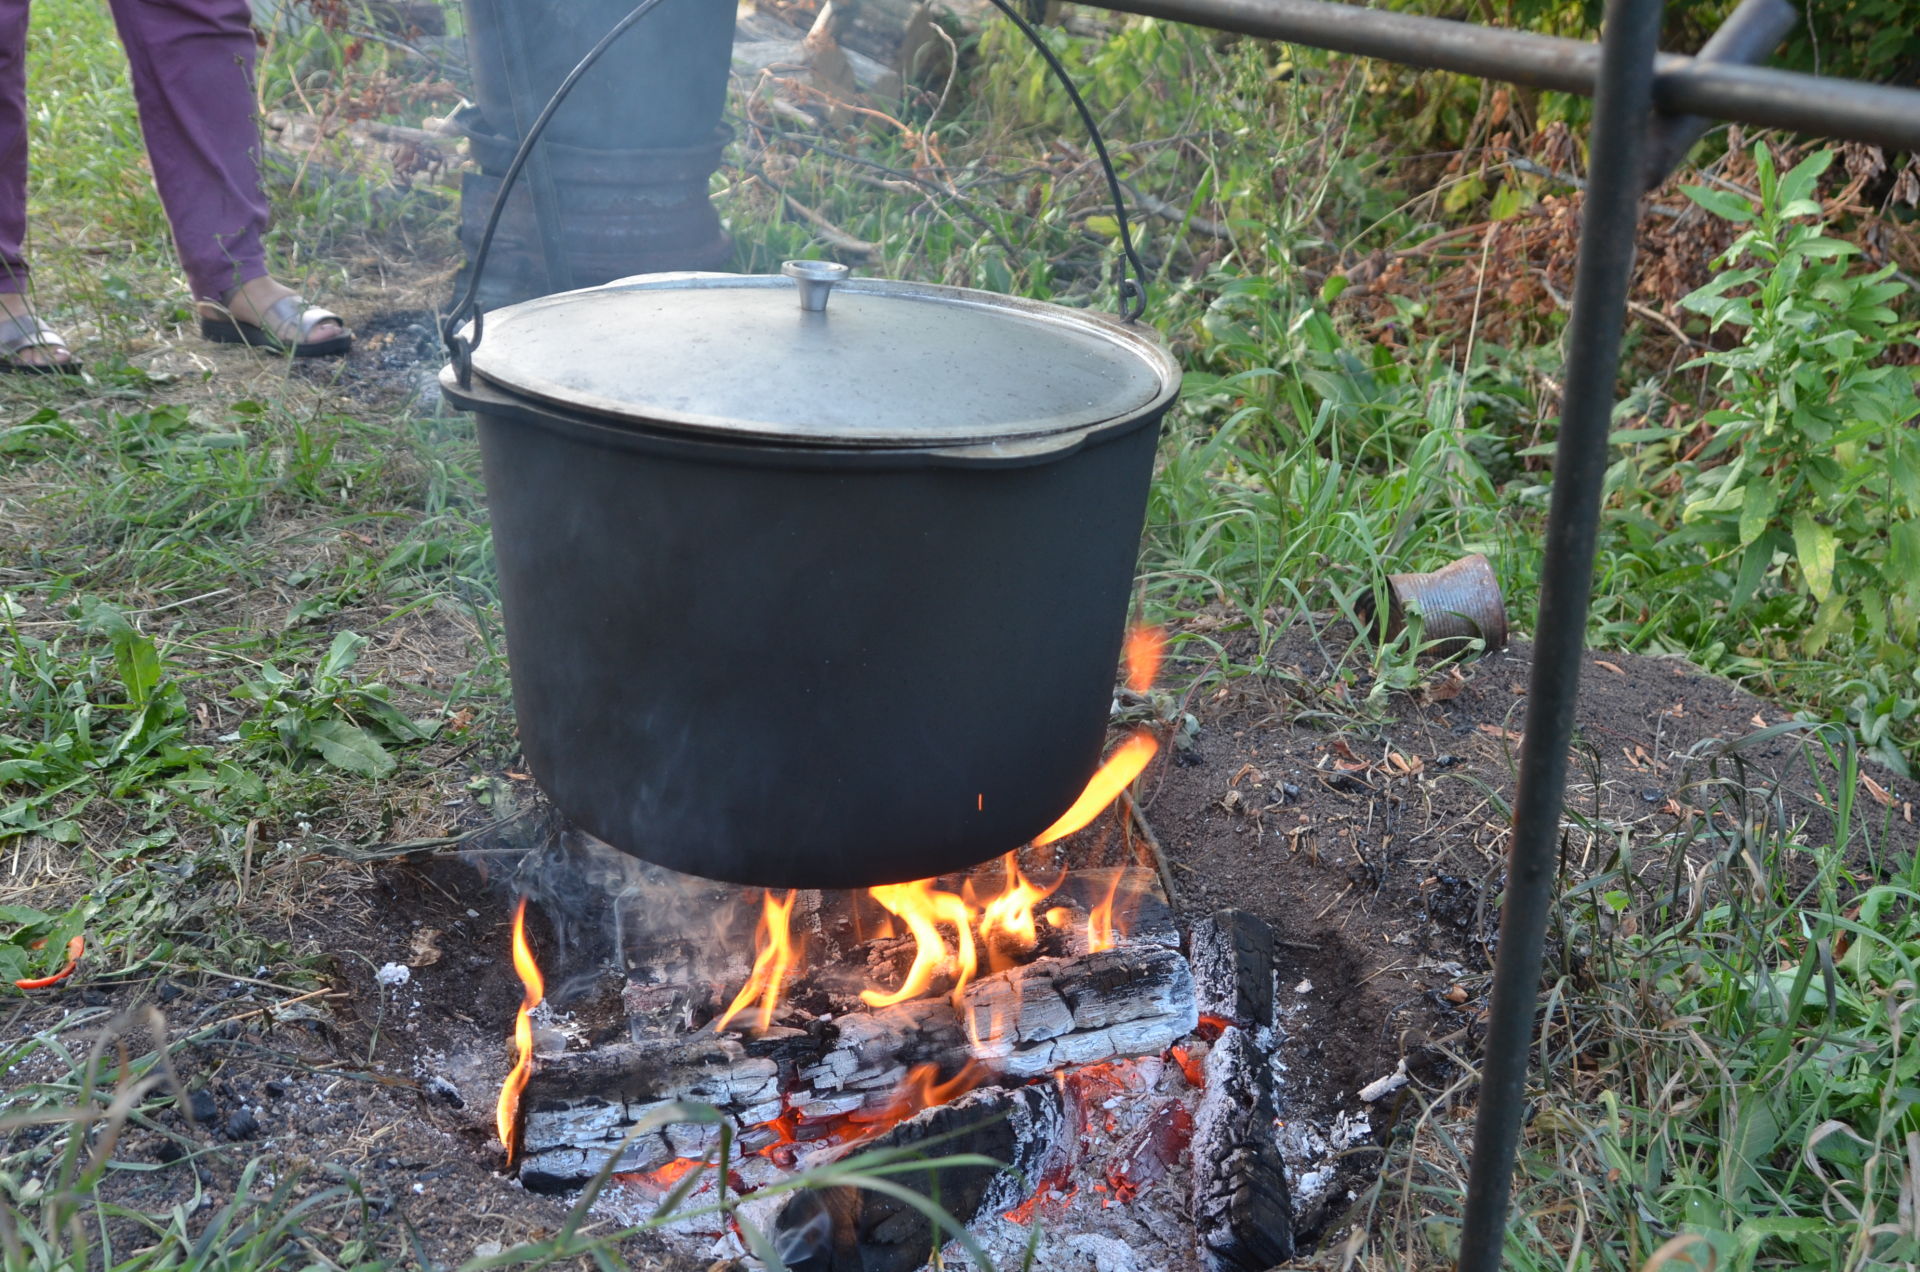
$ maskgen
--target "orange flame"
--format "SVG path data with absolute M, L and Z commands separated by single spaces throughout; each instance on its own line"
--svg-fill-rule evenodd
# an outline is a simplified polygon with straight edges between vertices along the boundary
M 517 1061 L 503 1085 L 498 1099 L 496 1116 L 498 1132 L 510 1165 L 515 1155 L 514 1135 L 520 1099 L 531 1074 L 533 1049 L 530 1013 L 544 999 L 544 982 L 525 937 L 525 915 L 528 901 L 523 895 L 518 902 L 513 921 L 511 947 L 513 965 L 524 987 L 523 1000 L 516 1016 L 513 1036 L 517 1051 Z
M 1122 874 L 1116 871 L 1104 899 L 1089 912 L 1087 934 L 1087 943 L 1090 953 L 1111 949 L 1116 943 L 1116 933 L 1114 919 L 1114 909 Z
M 947 924 L 955 928 L 957 975 L 952 992 L 956 997 L 977 970 L 978 960 L 971 927 L 972 911 L 963 898 L 953 893 L 933 891 L 930 879 L 901 884 L 876 886 L 869 890 L 874 899 L 905 923 L 917 942 L 914 960 L 900 987 L 890 994 L 873 988 L 862 992 L 862 1000 L 871 1007 L 886 1007 L 908 1000 L 925 991 L 946 959 L 948 951 L 936 925 Z
M 786 976 L 793 960 L 793 948 L 790 931 L 790 916 L 799 892 L 790 889 L 783 901 L 776 901 L 769 889 L 763 895 L 763 913 L 756 931 L 756 961 L 749 978 L 725 1012 L 714 1022 L 715 1033 L 724 1030 L 731 1019 L 757 998 L 760 1003 L 758 1026 L 762 1032 L 768 1028 L 778 1007 Z
M 1157 752 L 1159 743 L 1143 729 L 1131 735 L 1099 769 L 1075 803 L 1052 825 L 1033 840 L 1034 846 L 1044 846 L 1074 833 L 1087 825 L 1116 799 L 1141 773 Z
M 1158 627 L 1138 626 L 1129 631 L 1125 645 L 1126 683 L 1133 692 L 1144 694 L 1151 688 L 1157 677 L 1166 644 L 1164 631 Z
M 988 903 L 982 914 L 979 925 L 980 938 L 992 954 L 996 949 L 996 936 L 1001 938 L 1000 943 L 1020 952 L 1029 949 L 1039 940 L 1033 908 L 1050 894 L 1051 889 L 1042 889 L 1026 878 L 1019 867 L 1017 852 L 1009 852 L 1004 859 L 1007 882 L 1001 894 Z
M 874 1138 L 925 1109 L 951 1101 L 984 1081 L 988 1072 L 971 1059 L 953 1077 L 940 1082 L 936 1064 L 923 1063 L 910 1070 L 880 1106 L 805 1120 L 797 1109 L 790 1108 L 759 1126 L 774 1135 L 774 1142 L 752 1151 L 787 1170 L 796 1165 L 798 1150 L 810 1144 L 849 1145 Z
M 958 1072 L 944 1082 L 937 1079 L 938 1069 L 932 1062 L 914 1066 L 891 1094 L 886 1105 L 876 1110 L 857 1111 L 849 1115 L 849 1121 L 858 1127 L 858 1133 L 849 1138 L 868 1138 L 880 1134 L 924 1109 L 947 1103 L 979 1085 L 985 1076 L 985 1071 L 974 1060 L 969 1060 Z

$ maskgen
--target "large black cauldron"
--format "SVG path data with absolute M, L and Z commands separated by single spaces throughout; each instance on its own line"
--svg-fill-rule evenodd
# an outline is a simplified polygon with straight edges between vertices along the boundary
M 1177 366 L 1146 329 L 1072 310 L 959 289 L 837 277 L 840 267 L 793 262 L 789 277 L 656 274 L 488 313 L 469 386 L 444 373 L 447 396 L 478 415 L 520 734 L 531 769 L 558 806 L 593 834 L 639 857 L 692 874 L 763 886 L 848 887 L 909 880 L 965 867 L 1024 844 L 1070 806 L 1100 761 L 1159 421 L 1178 390 Z

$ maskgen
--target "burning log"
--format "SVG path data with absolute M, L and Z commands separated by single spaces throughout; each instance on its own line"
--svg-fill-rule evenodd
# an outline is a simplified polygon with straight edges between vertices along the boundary
M 1251 1032 L 1270 1028 L 1274 1020 L 1273 931 L 1263 920 L 1241 911 L 1224 910 L 1196 924 L 1191 938 L 1192 967 L 1199 1007 L 1217 1021 L 1228 1021 L 1202 1062 L 1204 1094 L 1195 1118 L 1192 1142 L 1194 1220 L 1202 1259 L 1210 1272 L 1260 1272 L 1293 1256 L 1292 1207 L 1275 1135 L 1276 1116 L 1270 1070 Z
M 910 1147 L 925 1143 L 930 1156 L 978 1154 L 1005 1164 L 1001 1169 L 977 1165 L 954 1166 L 892 1176 L 894 1181 L 932 1199 L 962 1224 L 1017 1204 L 1031 1191 L 1061 1138 L 1063 1112 L 1059 1088 L 1051 1083 L 1013 1089 L 985 1088 L 925 1111 L 853 1151 Z M 944 1240 L 925 1216 L 901 1199 L 839 1185 L 816 1192 L 797 1193 L 781 1208 L 772 1228 L 775 1247 L 793 1272 L 910 1272 L 926 1264 Z
M 731 1113 L 742 1127 L 761 1128 L 785 1118 L 807 1139 L 808 1126 L 881 1106 L 914 1069 L 926 1066 L 948 1073 L 970 1066 L 1011 1079 L 1028 1079 L 1066 1066 L 1158 1053 L 1192 1031 L 1197 1023 L 1194 987 L 1186 959 L 1176 949 L 1129 945 L 1068 958 L 1043 958 L 968 984 L 957 1008 L 949 998 L 915 1000 L 881 1011 L 857 1010 L 808 1030 L 773 1029 L 745 1041 L 713 1034 L 602 1047 L 552 1058 L 537 1069 L 527 1086 L 522 1179 L 530 1188 L 562 1187 L 583 1181 L 617 1151 L 620 1171 L 652 1169 L 711 1140 L 715 1128 L 684 1128 L 643 1138 L 621 1148 L 630 1128 L 656 1106 L 677 1099 L 699 1100 Z M 742 1140 L 749 1151 L 771 1142 L 772 1132 L 755 1129 Z

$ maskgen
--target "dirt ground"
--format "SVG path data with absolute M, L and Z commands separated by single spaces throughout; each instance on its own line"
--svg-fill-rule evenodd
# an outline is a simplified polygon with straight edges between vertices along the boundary
M 510 890 L 489 863 L 512 857 L 511 830 L 496 859 L 467 846 L 312 851 L 287 865 L 302 874 L 298 906 L 283 917 L 290 951 L 323 956 L 330 970 L 321 990 L 280 983 L 253 966 L 114 982 L 83 972 L 57 991 L 10 1007 L 1 1036 L 12 1039 L 65 1023 L 93 1030 L 151 1005 L 164 1012 L 186 1105 L 126 1130 L 119 1157 L 161 1168 L 115 1175 L 109 1195 L 143 1211 L 223 1205 L 243 1185 L 261 1195 L 282 1183 L 308 1193 L 354 1177 L 371 1211 L 422 1261 L 438 1267 L 553 1232 L 567 1216 L 567 1199 L 531 1195 L 503 1174 L 493 1112 L 519 987 L 505 959 Z M 1351 635 L 1301 623 L 1289 639 L 1287 675 L 1207 685 L 1187 703 L 1200 728 L 1142 780 L 1140 802 L 1170 861 L 1182 918 L 1236 906 L 1266 917 L 1279 931 L 1291 1072 L 1287 1115 L 1323 1121 L 1361 1109 L 1354 1093 L 1403 1061 L 1421 1088 L 1440 1089 L 1479 1048 L 1530 655 L 1524 643 L 1390 699 L 1375 723 L 1327 729 L 1329 716 L 1359 717 L 1355 684 L 1324 654 Z M 1568 809 L 1582 821 L 1567 838 L 1570 872 L 1581 878 L 1607 867 L 1610 842 L 1655 845 L 1726 811 L 1732 788 L 1714 784 L 1737 764 L 1744 791 L 1778 790 L 1778 806 L 1812 838 L 1827 830 L 1819 781 L 1794 734 L 1774 734 L 1729 752 L 1715 746 L 1785 722 L 1784 712 L 1677 660 L 1600 653 L 1587 657 Z M 376 288 L 342 306 L 361 335 L 361 350 L 343 365 L 286 368 L 226 350 L 153 351 L 153 365 L 213 369 L 216 378 L 295 375 L 340 409 L 413 400 L 438 408 L 427 385 L 439 362 L 431 304 L 442 279 Z M 407 819 L 406 833 L 450 837 L 488 827 L 502 807 L 470 789 L 475 777 L 527 799 L 524 773 L 492 770 L 447 747 L 432 800 Z M 1910 849 L 1920 788 L 1872 769 L 1860 808 L 1886 827 L 1889 849 Z M 1345 1196 L 1375 1164 L 1364 1151 L 1340 1159 L 1340 1178 L 1299 1216 L 1308 1240 L 1336 1223 Z M 636 1238 L 628 1252 L 641 1265 L 675 1266 L 655 1242 Z M 10 1083 L 48 1078 L 45 1053 L 9 1074 Z M 551 923 L 534 916 L 535 951 L 553 950 Z M 375 972 L 388 963 L 407 968 L 405 984 L 381 984 Z M 1392 1131 L 1390 1109 L 1370 1123 L 1374 1143 Z M 445 676 L 447 634 L 431 635 Z M 1112 828 L 1084 831 L 1111 851 Z M 178 392 L 206 392 L 189 376 Z M 255 1157 L 269 1173 L 243 1174 Z

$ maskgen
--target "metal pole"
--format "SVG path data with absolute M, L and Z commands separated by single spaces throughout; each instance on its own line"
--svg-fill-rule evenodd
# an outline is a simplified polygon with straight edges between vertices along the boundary
M 1318 0 L 1094 0 L 1100 7 L 1427 68 L 1447 70 L 1537 88 L 1592 96 L 1600 77 L 1601 49 L 1594 43 Z M 1675 115 L 1698 115 L 1767 127 L 1778 127 L 1906 149 L 1920 149 L 1920 91 L 1659 53 L 1653 99 L 1661 111 Z
M 1742 0 L 1740 4 L 1712 34 L 1695 55 L 1697 61 L 1755 65 L 1765 60 L 1799 22 L 1799 12 L 1786 0 Z M 1683 161 L 1694 144 L 1710 129 L 1711 121 L 1698 115 L 1663 115 L 1653 122 L 1647 157 L 1644 185 L 1649 190 L 1663 182 L 1669 173 Z
M 1511 1179 L 1522 1118 L 1546 931 L 1552 907 L 1563 798 L 1607 459 L 1607 447 L 1637 228 L 1662 0 L 1611 0 L 1607 8 L 1571 318 L 1565 333 L 1566 369 L 1510 852 L 1458 1265 L 1459 1272 L 1496 1272 L 1500 1266 Z

